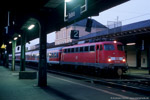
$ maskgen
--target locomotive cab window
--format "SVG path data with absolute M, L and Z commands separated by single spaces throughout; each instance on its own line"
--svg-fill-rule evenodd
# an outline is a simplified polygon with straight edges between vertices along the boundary
M 124 46 L 122 45 L 117 45 L 117 49 L 120 51 L 124 51 Z
M 115 50 L 115 48 L 113 44 L 104 44 L 104 50 Z

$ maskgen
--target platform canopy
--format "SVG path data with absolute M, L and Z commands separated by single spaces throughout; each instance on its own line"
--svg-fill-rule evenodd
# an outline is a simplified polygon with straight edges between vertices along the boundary
M 9 22 L 10 28 L 14 28 L 12 32 L 17 33 L 22 33 L 22 31 L 26 30 L 29 25 L 32 24 L 37 24 L 35 20 L 37 18 L 41 20 L 46 23 L 46 24 L 45 28 L 47 33 L 48 33 L 59 30 L 60 28 L 64 27 L 73 23 L 75 21 L 68 22 L 64 22 L 64 0 L 18 0 L 1 0 L 0 3 L 0 45 L 5 42 L 8 42 L 9 38 L 12 38 L 12 36 L 10 36 L 6 35 L 5 27 L 8 25 L 8 11 L 10 12 Z M 78 21 L 89 16 L 93 16 L 97 15 L 101 12 L 115 6 L 130 0 L 87 0 L 88 4 L 87 7 L 88 7 L 86 12 L 81 15 L 76 21 Z M 35 27 L 35 30 L 29 32 L 29 33 L 27 36 L 28 41 L 39 37 L 39 35 Z M 72 0 L 73 2 L 77 1 L 76 3 L 72 4 L 74 6 L 69 6 L 69 10 L 71 10 L 84 3 L 84 0 Z

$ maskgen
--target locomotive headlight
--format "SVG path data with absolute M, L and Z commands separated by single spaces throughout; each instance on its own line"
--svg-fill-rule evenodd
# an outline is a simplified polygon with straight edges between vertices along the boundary
M 109 57 L 108 62 L 111 62 L 111 59 Z
M 121 60 L 124 62 L 126 62 L 126 59 Z
M 122 60 L 124 62 L 126 62 L 126 60 L 124 56 Z

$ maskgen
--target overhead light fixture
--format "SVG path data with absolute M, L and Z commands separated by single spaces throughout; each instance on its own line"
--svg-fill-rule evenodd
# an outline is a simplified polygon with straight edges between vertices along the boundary
M 116 39 L 115 41 L 114 39 L 114 43 L 117 43 Z
M 15 37 L 14 40 L 17 40 L 19 38 Z
M 35 26 L 34 24 L 33 24 L 29 26 L 28 29 L 29 30 L 33 29 Z
M 13 41 L 9 41 L 9 44 L 13 43 L 11 42 Z
M 135 45 L 137 43 L 128 43 L 125 45 Z
M 65 2 L 70 2 L 72 0 L 65 0 Z
M 19 37 L 21 37 L 20 33 L 18 36 Z

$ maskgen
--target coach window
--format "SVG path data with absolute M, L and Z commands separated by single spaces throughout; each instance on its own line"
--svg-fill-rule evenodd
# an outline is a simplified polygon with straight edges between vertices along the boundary
M 90 51 L 95 51 L 95 46 L 90 46 Z
M 56 53 L 53 53 L 53 58 L 55 58 Z
M 52 59 L 54 57 L 54 53 L 50 53 L 52 54 L 51 57 Z
M 65 49 L 65 53 L 68 53 L 68 49 Z
M 68 49 L 65 49 L 65 53 L 68 53 Z
M 104 50 L 103 49 L 102 45 L 100 45 L 100 51 Z
M 59 54 L 57 51 L 57 57 L 58 59 L 58 54 Z
M 58 57 L 57 56 L 56 52 L 55 54 L 54 52 L 54 58 Z
M 88 50 L 88 46 L 85 47 L 85 52 L 86 52 L 90 51 Z
M 18 52 L 20 49 L 20 47 L 17 47 Z
M 51 53 L 50 53 L 48 55 L 51 59 Z

